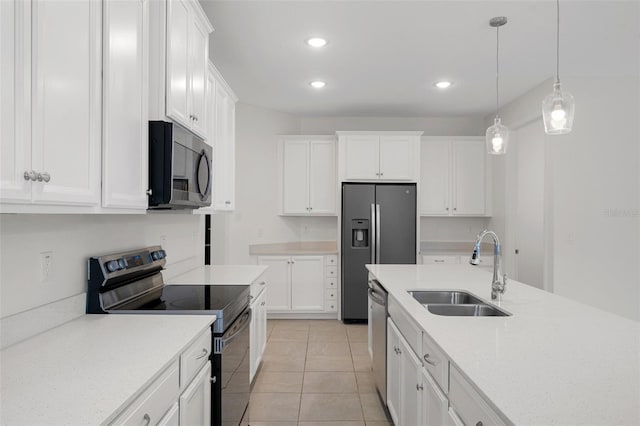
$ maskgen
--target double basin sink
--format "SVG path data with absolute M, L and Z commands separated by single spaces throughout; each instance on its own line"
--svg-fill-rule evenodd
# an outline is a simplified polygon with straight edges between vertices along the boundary
M 510 316 L 511 314 L 493 305 L 487 303 L 473 294 L 462 291 L 408 291 L 410 295 L 424 306 L 433 314 L 445 316 Z

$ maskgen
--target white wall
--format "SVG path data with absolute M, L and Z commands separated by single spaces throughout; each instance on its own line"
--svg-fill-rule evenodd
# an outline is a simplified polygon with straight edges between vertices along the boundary
M 640 256 L 640 152 L 640 129 L 638 125 L 640 114 L 640 77 L 636 76 L 564 77 L 563 86 L 574 94 L 576 101 L 576 116 L 573 130 L 570 134 L 546 138 L 545 193 L 547 248 L 552 257 L 548 260 L 549 275 L 555 293 L 640 321 L 640 271 L 638 267 Z M 490 225 L 501 232 L 509 233 L 509 214 L 513 214 L 512 183 L 514 157 L 508 156 L 494 160 L 494 217 Z M 502 110 L 503 122 L 508 126 L 516 126 L 539 114 L 541 99 L 551 90 L 551 81 L 546 81 Z M 544 132 L 541 122 L 539 131 Z
M 15 215 L 5 214 L 0 216 L 0 318 L 5 319 L 19 313 L 31 310 L 84 293 L 87 285 L 87 259 L 91 256 L 161 244 L 168 252 L 166 278 L 204 264 L 204 217 L 199 215 L 158 213 L 145 215 Z M 50 251 L 53 257 L 50 279 L 46 282 L 41 282 L 41 254 Z M 4 325 L 12 323 L 3 321 Z M 48 324 L 52 327 L 58 324 Z

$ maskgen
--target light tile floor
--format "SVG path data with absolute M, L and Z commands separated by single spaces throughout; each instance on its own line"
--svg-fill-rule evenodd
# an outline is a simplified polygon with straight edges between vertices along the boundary
M 267 326 L 268 339 L 262 365 L 254 381 L 251 397 L 249 420 L 251 426 L 392 426 L 386 416 L 376 391 L 367 348 L 367 325 L 346 325 L 336 320 L 269 320 Z

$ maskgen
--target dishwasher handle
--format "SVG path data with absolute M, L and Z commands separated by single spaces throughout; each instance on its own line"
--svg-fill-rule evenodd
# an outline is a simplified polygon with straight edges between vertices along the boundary
M 382 306 L 386 306 L 386 301 L 382 298 L 377 295 L 377 293 L 370 288 L 369 287 L 368 292 L 369 298 L 375 303 Z

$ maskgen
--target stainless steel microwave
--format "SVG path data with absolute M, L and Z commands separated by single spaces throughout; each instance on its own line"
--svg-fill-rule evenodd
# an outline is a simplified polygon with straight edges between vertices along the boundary
M 149 209 L 194 209 L 211 205 L 212 167 L 212 148 L 208 145 L 203 140 L 186 129 L 174 123 L 162 121 L 149 121 Z

